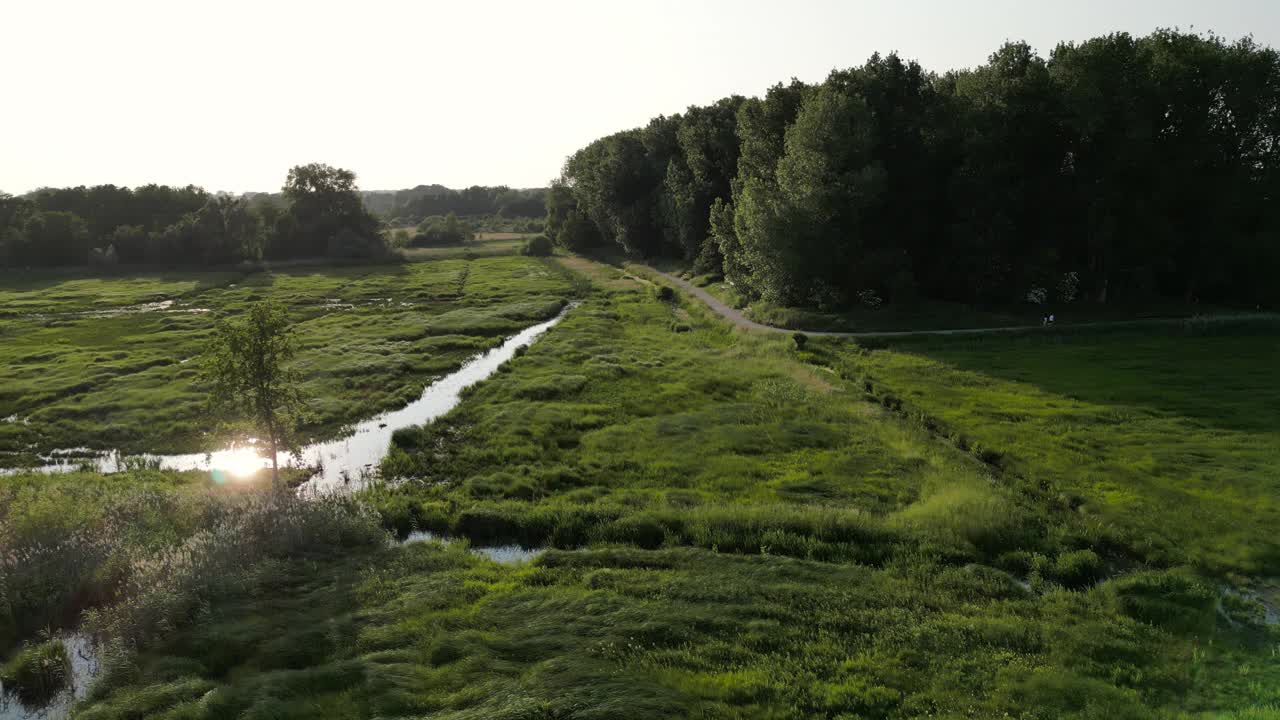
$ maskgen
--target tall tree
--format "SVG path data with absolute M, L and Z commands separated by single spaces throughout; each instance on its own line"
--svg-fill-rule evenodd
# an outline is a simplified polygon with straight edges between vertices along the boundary
M 763 99 L 752 98 L 744 101 L 737 111 L 736 133 L 740 143 L 737 175 L 731 182 L 732 201 L 713 205 L 710 220 L 711 237 L 719 250 L 725 278 L 747 296 L 753 296 L 761 293 L 757 280 L 758 274 L 770 272 L 759 264 L 768 260 L 758 253 L 750 254 L 739 237 L 739 228 L 759 227 L 760 211 L 766 210 L 766 199 L 776 192 L 778 161 L 783 157 L 786 131 L 795 120 L 805 96 L 811 88 L 794 79 L 789 85 L 777 85 L 769 89 Z M 750 198 L 750 207 L 739 207 L 743 198 Z
M 1161 168 L 1156 155 L 1156 143 L 1161 130 L 1163 110 L 1156 100 L 1152 79 L 1150 50 L 1125 33 L 1092 39 L 1078 45 L 1062 44 L 1053 53 L 1048 68 L 1063 102 L 1067 154 L 1063 169 L 1070 187 L 1069 201 L 1080 210 L 1058 253 L 1061 271 L 1079 272 L 1086 284 L 1085 291 L 1100 303 L 1114 297 L 1117 285 L 1122 281 L 1151 291 L 1160 251 L 1156 241 L 1168 228 L 1154 206 Z
M 380 222 L 366 210 L 356 184 L 355 172 L 322 164 L 314 163 L 293 167 L 289 172 L 282 192 L 289 204 L 287 212 L 290 219 L 287 223 L 278 223 L 278 236 L 273 247 L 269 249 L 274 256 L 322 255 L 328 252 L 343 230 L 350 236 L 375 241 L 379 236 Z
M 297 372 L 290 364 L 296 353 L 296 342 L 285 308 L 270 300 L 250 305 L 243 319 L 228 319 L 219 323 L 204 356 L 204 377 L 210 389 L 210 408 L 221 415 L 247 420 L 268 439 L 274 488 L 280 489 L 278 454 L 291 445 L 292 433 L 303 405 Z
M 731 184 L 737 173 L 739 144 L 736 132 L 737 111 L 744 98 L 732 96 L 707 107 L 690 107 L 680 120 L 676 133 L 678 150 L 669 160 L 663 189 L 669 199 L 666 217 L 672 244 L 678 247 L 685 258 L 698 258 L 701 268 L 719 272 L 721 264 L 719 248 L 713 243 L 708 243 L 711 207 L 716 199 L 728 200 L 732 197 Z
M 1060 98 L 1054 92 L 1045 62 L 1025 43 L 1008 43 L 992 55 L 986 66 L 956 75 L 953 86 L 963 117 L 962 160 L 951 180 L 949 203 L 953 220 L 946 253 L 959 284 L 950 297 L 1000 303 L 1016 302 L 1056 267 L 1054 249 L 1063 230 L 1062 214 L 1067 212 L 1063 169 L 1067 153 L 1061 118 Z

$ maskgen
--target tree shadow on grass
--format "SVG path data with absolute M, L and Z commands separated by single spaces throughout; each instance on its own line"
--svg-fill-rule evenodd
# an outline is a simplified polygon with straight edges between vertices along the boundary
M 1095 404 L 1149 408 L 1161 414 L 1184 417 L 1206 425 L 1232 431 L 1272 433 L 1280 429 L 1275 420 L 1280 416 L 1280 385 L 1275 382 L 1275 368 L 1280 367 L 1280 336 L 1263 334 L 1195 336 L 1166 334 L 1142 334 L 1055 336 L 1002 338 L 997 336 L 898 347 L 902 351 L 926 356 L 957 368 L 1000 379 L 1034 385 L 1048 393 Z

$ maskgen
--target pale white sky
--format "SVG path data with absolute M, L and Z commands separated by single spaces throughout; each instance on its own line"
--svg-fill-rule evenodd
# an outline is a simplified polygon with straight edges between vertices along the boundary
M 1142 35 L 1161 25 L 1212 31 L 1233 39 L 1250 33 L 1263 44 L 1280 45 L 1280 0 L 901 0 L 891 1 L 753 0 L 435 1 L 115 0 L 0 0 L 0 55 L 4 99 L 0 109 L 0 189 L 16 194 L 41 186 L 111 183 L 133 186 L 153 181 L 231 191 L 278 189 L 290 165 L 321 161 L 355 170 L 364 189 L 393 189 L 427 183 L 538 186 L 557 175 L 565 156 L 595 138 L 734 93 L 754 95 L 789 77 L 818 82 L 833 68 L 859 65 L 874 51 L 897 51 L 936 71 L 979 64 L 1006 39 L 1025 39 L 1046 56 L 1058 40 L 1078 40 L 1119 29 Z

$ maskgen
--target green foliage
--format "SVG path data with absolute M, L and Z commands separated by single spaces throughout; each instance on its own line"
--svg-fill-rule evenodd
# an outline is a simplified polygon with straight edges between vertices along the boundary
M 446 217 L 434 216 L 426 218 L 418 227 L 416 233 L 410 241 L 411 245 L 417 247 L 426 247 L 444 245 L 454 245 L 469 241 L 473 238 L 474 233 L 467 225 L 460 221 L 454 213 L 450 212 Z
M 662 302 L 637 273 L 563 256 L 552 262 L 513 257 L 471 262 L 441 261 L 439 287 L 465 300 L 429 322 L 462 333 L 560 309 L 544 295 L 565 289 L 557 262 L 585 273 L 580 302 L 556 328 L 471 391 L 454 411 L 427 426 L 397 433 L 383 472 L 399 480 L 319 503 L 248 493 L 236 500 L 190 489 L 163 473 L 1 480 L 0 539 L 100 531 L 96 486 L 127 494 L 148 480 L 174 482 L 177 502 L 129 500 L 152 511 L 115 524 L 139 545 L 108 535 L 109 547 L 128 547 L 120 602 L 90 615 L 90 628 L 137 643 L 137 654 L 108 654 L 110 671 L 78 713 L 85 717 L 913 717 L 1144 718 L 1213 711 L 1266 712 L 1280 686 L 1272 629 L 1242 619 L 1247 608 L 1218 599 L 1228 572 L 1269 575 L 1266 495 L 1272 451 L 1267 332 L 1198 334 L 1034 336 L 919 346 L 937 357 L 810 337 L 802 354 L 789 336 L 736 333 L 700 306 Z M 386 297 L 378 275 L 270 279 L 274 297 Z M 531 561 L 504 566 L 475 551 L 500 542 L 543 548 Z M 450 537 L 389 547 L 378 524 L 403 536 L 418 528 Z M 362 331 L 369 318 L 332 313 L 333 337 Z M 1251 546 L 1253 565 L 1229 564 L 1231 543 Z M 1157 484 L 1176 463 L 1194 465 L 1197 475 Z M 1212 479 L 1213 489 L 1186 500 L 1198 477 Z M 1124 431 L 1148 461 L 1128 461 Z M 1232 377 L 1231 384 L 1205 382 L 1203 367 Z M 1126 501 L 1155 518 L 1111 511 Z M 1212 533 L 1185 531 L 1203 516 Z M 1220 464 L 1234 477 L 1208 478 Z M 1139 399 L 1160 412 L 1136 413 Z
M 27 218 L 20 235 L 13 238 L 14 245 L 7 251 L 15 264 L 86 264 L 89 258 L 90 238 L 86 225 L 82 219 L 72 213 L 58 211 L 34 212 Z
M 568 228 L 578 214 L 627 253 L 692 260 L 699 272 L 720 272 L 748 300 L 826 310 L 856 306 L 860 297 L 886 298 L 892 306 L 923 300 L 1009 307 L 1033 297 L 1054 304 L 1142 302 L 1175 297 L 1256 306 L 1280 300 L 1270 279 L 1280 270 L 1280 256 L 1265 238 L 1275 235 L 1277 215 L 1268 209 L 1280 181 L 1280 168 L 1270 144 L 1280 113 L 1280 54 L 1247 38 L 1231 43 L 1216 36 L 1162 29 L 1140 39 L 1121 33 L 1058 46 L 1047 61 L 1025 43 L 1006 43 L 978 68 L 935 75 L 895 55 L 873 55 L 863 66 L 834 72 L 820 85 L 776 85 L 761 98 L 732 97 L 599 139 L 571 156 L 548 198 L 549 227 Z
M 297 343 L 295 365 L 308 406 L 299 429 L 306 437 L 330 437 L 343 426 L 417 398 L 425 384 L 523 328 L 554 316 L 573 290 L 560 268 L 540 259 L 517 257 L 508 251 L 507 256 L 388 264 L 287 268 L 261 272 L 175 273 L 123 271 L 106 278 L 58 272 L 37 272 L 0 278 L 0 420 L 14 415 L 13 422 L 0 422 L 0 466 L 36 462 L 35 454 L 59 448 L 87 447 L 120 450 L 123 454 L 201 452 L 234 438 L 210 424 L 207 386 L 202 384 L 199 359 L 220 319 L 243 317 L 251 303 L 267 298 L 287 307 Z
M 546 235 L 540 234 L 532 237 L 526 241 L 521 250 L 522 255 L 537 257 L 545 257 L 549 256 L 553 253 L 554 247 L 552 242 Z
M 370 211 L 385 219 L 397 221 L 401 224 L 416 224 L 432 216 L 442 216 L 452 213 L 471 218 L 486 216 L 492 221 L 503 219 L 510 221 L 518 219 L 522 227 L 518 229 L 507 227 L 491 227 L 483 229 L 497 231 L 537 232 L 542 229 L 527 230 L 529 219 L 543 215 L 544 199 L 548 191 L 544 189 L 515 189 L 505 186 L 473 186 L 460 190 L 454 190 L 438 185 L 420 185 L 413 188 L 391 192 L 367 191 L 362 193 L 363 201 Z
M 1178 571 L 1152 571 L 1129 575 L 1109 582 L 1107 588 L 1120 612 L 1139 621 L 1175 631 L 1205 633 L 1213 628 L 1216 597 L 1210 588 L 1192 574 Z
M 305 405 L 300 390 L 300 375 L 292 365 L 297 352 L 296 336 L 283 305 L 269 301 L 251 303 L 243 320 L 224 320 L 215 327 L 215 334 L 204 354 L 204 378 L 210 389 L 210 407 L 215 411 L 250 420 L 256 430 L 266 436 L 276 482 L 278 483 L 277 450 L 290 445 L 298 414 Z
M 282 192 L 289 205 L 277 221 L 274 236 L 266 254 L 270 257 L 317 256 L 333 251 L 349 257 L 352 253 L 362 257 L 381 255 L 385 248 L 380 231 L 380 223 L 364 206 L 356 185 L 356 175 L 352 171 L 317 163 L 291 167 Z
M 0 668 L 0 680 L 6 691 L 13 692 L 25 705 L 39 707 L 46 703 L 66 686 L 71 676 L 71 662 L 61 641 L 52 640 L 23 648 Z
M 109 185 L 41 190 L 26 198 L 0 197 L 0 263 L 11 265 L 66 265 L 132 263 L 191 265 L 228 264 L 272 258 L 328 256 L 343 258 L 377 258 L 386 254 L 387 246 L 379 230 L 380 223 L 364 207 L 352 172 L 315 163 L 291 168 L 282 196 L 288 203 L 281 209 L 270 195 L 243 196 L 211 195 L 200 188 L 147 185 L 132 189 Z
M 909 412 L 921 414 L 947 434 L 963 432 L 966 447 L 978 446 L 999 452 L 1001 469 L 1089 525 L 1087 543 L 1105 558 L 1104 548 L 1158 567 L 1189 565 L 1207 568 L 1215 574 L 1273 574 L 1280 550 L 1271 527 L 1280 520 L 1270 502 L 1280 461 L 1276 430 L 1267 418 L 1278 397 L 1267 359 L 1275 345 L 1275 323 L 1222 322 L 1190 333 L 1180 325 L 1066 332 L 1049 337 L 1038 334 L 892 341 L 892 351 L 856 352 L 821 344 L 816 350 L 848 376 L 871 379 L 878 395 L 908 399 Z

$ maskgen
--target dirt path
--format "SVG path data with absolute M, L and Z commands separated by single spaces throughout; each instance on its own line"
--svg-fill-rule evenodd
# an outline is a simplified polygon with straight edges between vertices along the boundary
M 814 336 L 853 338 L 917 336 L 940 336 L 986 334 L 1034 330 L 1041 328 L 1037 325 L 1009 326 L 1005 327 L 927 330 L 866 332 L 840 332 L 785 329 L 763 324 L 746 317 L 742 312 L 726 304 L 702 288 L 696 286 L 681 278 L 652 268 L 647 268 L 702 301 L 717 313 L 742 329 L 754 331 L 786 333 L 802 332 L 807 335 Z M 1185 318 L 1154 319 L 1070 324 L 1072 328 L 1143 326 L 1177 324 L 1184 322 Z M 1232 317 L 1265 318 L 1280 318 L 1280 315 L 1268 313 L 1254 315 L 1228 316 L 1214 316 L 1220 319 Z

